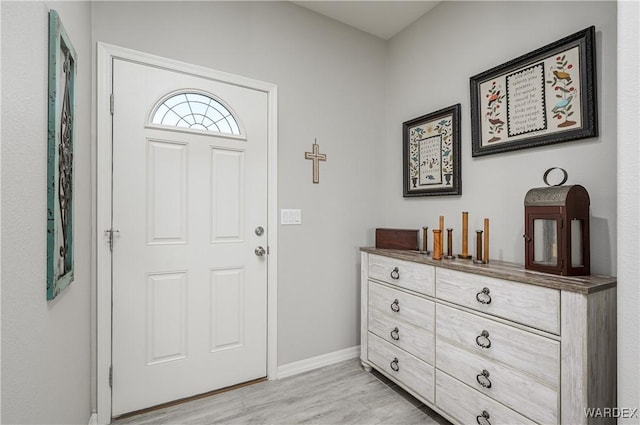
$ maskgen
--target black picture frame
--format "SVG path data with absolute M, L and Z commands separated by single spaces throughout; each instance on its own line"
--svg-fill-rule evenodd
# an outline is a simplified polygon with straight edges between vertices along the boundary
M 595 38 L 595 26 L 587 28 L 470 78 L 472 141 L 472 156 L 475 157 L 594 137 L 598 136 Z
M 461 195 L 460 115 L 460 103 L 453 105 L 408 121 L 403 123 L 403 197 L 411 197 L 445 195 Z

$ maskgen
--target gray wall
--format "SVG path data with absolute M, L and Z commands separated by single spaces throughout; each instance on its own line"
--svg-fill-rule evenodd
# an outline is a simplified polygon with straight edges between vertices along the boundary
M 302 226 L 280 226 L 278 253 L 278 364 L 284 364 L 358 345 L 359 295 L 358 246 L 373 244 L 371 229 L 383 221 L 377 194 L 383 177 L 379 170 L 384 133 L 386 45 L 383 41 L 287 2 L 95 2 L 93 6 L 93 42 L 100 41 L 278 84 L 279 94 L 279 208 L 302 208 Z M 311 183 L 311 162 L 303 159 L 316 137 L 327 162 L 320 163 L 320 185 Z
M 470 241 L 475 229 L 482 229 L 482 221 L 486 216 L 491 222 L 490 255 L 495 259 L 524 263 L 524 196 L 530 188 L 544 186 L 542 175 L 548 167 L 563 167 L 569 174 L 568 184 L 580 184 L 586 187 L 591 197 L 591 269 L 593 273 L 615 274 L 616 241 L 616 4 L 612 2 L 535 2 L 454 2 L 442 3 L 391 40 L 389 50 L 389 86 L 387 140 L 385 166 L 387 173 L 385 192 L 387 224 L 412 228 L 422 226 L 437 227 L 439 215 L 444 215 L 447 227 L 454 227 L 454 250 L 460 250 L 461 211 L 469 211 Z M 596 138 L 476 158 L 471 158 L 471 128 L 469 77 L 489 69 L 591 25 L 596 25 L 597 40 L 598 101 L 600 122 L 600 137 Z M 462 196 L 402 199 L 402 122 L 456 103 L 462 104 Z
M 387 201 L 386 224 L 412 227 L 437 225 L 438 216 L 444 214 L 452 227 L 460 229 L 460 211 L 469 210 L 473 228 L 482 228 L 482 217 L 491 217 L 491 256 L 496 258 L 523 263 L 523 196 L 529 188 L 542 186 L 541 174 L 550 166 L 560 166 L 567 170 L 570 177 L 568 184 L 583 184 L 590 192 L 592 218 L 591 253 L 593 273 L 618 275 L 618 407 L 630 408 L 640 407 L 640 325 L 638 276 L 639 240 L 639 174 L 638 67 L 640 7 L 637 2 L 499 2 L 449 2 L 441 4 L 390 41 L 388 65 L 389 69 L 388 125 L 385 197 Z M 600 137 L 516 152 L 472 159 L 471 153 L 469 77 L 590 25 L 596 25 L 597 73 Z M 463 194 L 458 198 L 402 199 L 401 138 L 402 122 L 458 102 L 462 105 L 462 164 Z M 639 423 L 636 417 L 618 421 L 622 423 Z
M 581 184 L 588 190 L 591 198 L 591 269 L 593 273 L 614 274 L 616 256 L 616 2 L 468 2 L 457 1 L 442 3 L 391 40 L 388 62 L 389 74 L 388 122 L 385 167 L 387 174 L 385 191 L 387 224 L 415 228 L 425 225 L 437 227 L 439 214 L 445 216 L 446 226 L 454 227 L 454 244 L 460 249 L 461 211 L 469 211 L 469 230 L 482 229 L 482 218 L 490 217 L 490 256 L 495 259 L 524 263 L 523 222 L 523 199 L 528 189 L 543 186 L 542 175 L 547 168 L 555 166 L 564 168 L 569 174 L 568 184 Z M 489 69 L 591 25 L 595 25 L 597 32 L 597 72 L 600 137 L 596 138 L 476 158 L 471 158 L 471 137 L 469 77 Z M 462 145 L 462 195 L 458 197 L 434 197 L 414 199 L 402 199 L 402 122 L 456 103 L 461 103 Z
M 76 280 L 56 301 L 47 303 L 44 297 L 46 208 L 46 41 L 47 5 L 42 2 L 2 3 L 2 172 L 2 423 L 86 423 L 89 415 L 90 337 L 89 267 L 91 201 L 89 128 L 91 51 L 98 40 L 276 83 L 280 89 L 280 208 L 303 208 L 303 226 L 280 226 L 279 339 L 280 365 L 358 344 L 358 246 L 373 244 L 373 228 L 386 225 L 415 227 L 434 224 L 441 213 L 456 227 L 461 210 L 469 209 L 475 227 L 485 215 L 492 218 L 492 256 L 521 262 L 522 197 L 528 188 L 541 185 L 540 175 L 549 165 L 564 166 L 570 174 L 570 183 L 584 184 L 591 193 L 595 232 L 593 237 L 594 271 L 616 274 L 616 258 L 619 278 L 619 402 L 622 407 L 638 407 L 638 226 L 638 102 L 621 86 L 616 106 L 616 81 L 637 94 L 638 70 L 638 4 L 620 3 L 621 55 L 615 58 L 615 3 L 542 3 L 496 2 L 489 8 L 455 2 L 442 4 L 388 44 L 288 3 L 94 3 L 64 2 L 47 4 L 58 10 L 79 54 L 78 119 L 76 153 Z M 593 23 L 598 30 L 598 73 L 601 138 L 471 160 L 468 77 Z M 401 122 L 458 101 L 463 105 L 463 197 L 403 200 L 401 189 Z M 315 136 L 330 160 L 321 164 L 321 185 L 311 185 L 310 162 L 302 159 Z M 488 13 L 502 17 L 506 30 L 489 29 Z M 497 179 L 507 196 L 483 189 Z M 616 201 L 616 142 L 618 153 L 618 197 Z M 544 13 L 542 29 L 531 24 Z M 431 47 L 428 40 L 438 40 L 444 48 Z M 508 171 L 507 179 L 494 169 Z M 616 222 L 622 230 L 616 240 Z M 554 13 L 545 13 L 554 4 Z
M 640 162 L 640 148 L 638 142 L 640 131 L 640 68 L 640 4 L 636 2 L 619 2 L 618 7 L 618 47 L 620 54 L 618 60 L 618 205 L 618 324 L 618 406 L 628 408 L 636 408 L 640 406 L 640 289 L 638 284 L 640 249 Z M 638 424 L 640 421 L 637 417 L 617 420 L 619 424 Z
M 91 412 L 90 355 L 90 267 L 91 233 L 90 130 L 91 74 L 90 9 L 88 3 L 72 2 L 51 3 L 35 2 L 2 2 L 2 7 L 2 226 L 2 423 L 87 424 Z M 78 57 L 76 102 L 74 225 L 75 281 L 53 301 L 46 302 L 46 170 L 48 74 L 47 70 L 48 20 L 48 6 L 57 10 L 75 47 Z

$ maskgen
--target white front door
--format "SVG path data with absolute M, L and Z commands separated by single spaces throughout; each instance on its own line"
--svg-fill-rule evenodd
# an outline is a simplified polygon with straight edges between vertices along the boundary
M 255 248 L 267 246 L 267 93 L 166 69 L 115 59 L 113 65 L 113 195 L 112 228 L 118 231 L 114 236 L 112 263 L 112 361 L 113 369 L 112 412 L 113 416 L 266 376 L 267 349 L 267 260 Z M 239 124 L 235 136 L 213 132 L 204 110 L 215 106 L 215 100 L 232 112 Z M 166 107 L 184 115 L 182 120 L 172 118 L 163 125 L 153 124 L 155 107 L 167 99 L 167 105 L 156 116 L 163 116 Z M 186 92 L 194 94 L 196 99 L 214 98 L 210 106 L 200 102 L 175 106 Z M 228 117 L 219 121 L 222 132 L 227 131 Z

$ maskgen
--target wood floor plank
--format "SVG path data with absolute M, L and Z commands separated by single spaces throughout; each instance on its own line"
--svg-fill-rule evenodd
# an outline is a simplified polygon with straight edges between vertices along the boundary
M 367 424 L 405 424 L 450 425 L 446 420 L 424 406 L 393 383 L 375 372 L 364 372 L 358 359 L 353 359 L 280 380 L 262 382 L 219 394 L 114 421 L 113 425 L 145 425 L 178 424 L 184 425 L 207 424 L 240 424 L 244 425 L 263 424 L 348 424 L 358 425 Z

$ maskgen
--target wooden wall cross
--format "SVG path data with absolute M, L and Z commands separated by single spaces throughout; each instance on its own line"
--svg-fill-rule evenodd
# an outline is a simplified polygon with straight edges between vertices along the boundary
M 313 161 L 313 183 L 318 185 L 319 181 L 319 161 L 326 161 L 326 154 L 319 153 L 319 146 L 316 142 L 316 140 L 314 140 L 313 148 L 313 152 L 305 152 L 305 159 Z

